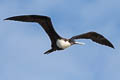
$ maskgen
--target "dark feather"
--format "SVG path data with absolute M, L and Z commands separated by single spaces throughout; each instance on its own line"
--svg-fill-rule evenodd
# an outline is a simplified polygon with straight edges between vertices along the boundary
M 34 15 L 21 15 L 23 16 L 18 16 L 10 17 L 3 20 L 12 20 L 16 21 L 29 22 L 35 22 L 39 23 L 46 32 L 51 40 L 52 43 L 52 47 L 57 45 L 53 45 L 57 43 L 55 43 L 58 38 L 61 38 L 54 29 L 51 21 L 50 17 L 46 16 Z
M 114 47 L 110 41 L 109 41 L 103 36 L 102 35 L 95 32 L 90 32 L 86 33 L 80 35 L 74 36 L 70 39 L 72 40 L 77 39 L 90 39 L 95 42 L 100 44 L 108 46 L 114 48 Z
M 45 54 L 49 54 L 54 51 L 57 51 L 53 49 L 53 48 L 49 50 L 44 53 Z

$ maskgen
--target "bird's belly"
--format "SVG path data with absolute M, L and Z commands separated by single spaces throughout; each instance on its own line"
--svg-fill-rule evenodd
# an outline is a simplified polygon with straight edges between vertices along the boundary
M 62 40 L 57 40 L 57 46 L 60 48 L 64 49 L 70 47 L 72 45 L 68 42 L 70 41 L 65 41 L 61 39 Z

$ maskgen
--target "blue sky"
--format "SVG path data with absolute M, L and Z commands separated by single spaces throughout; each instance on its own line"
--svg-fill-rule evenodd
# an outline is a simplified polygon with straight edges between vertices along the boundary
M 47 0 L 1 0 L 0 3 L 0 44 L 0 80 L 120 80 L 120 36 L 119 38 L 120 30 L 120 4 L 120 0 L 51 0 L 53 1 Z M 25 15 L 23 14 L 27 14 L 46 15 L 52 17 L 53 24 L 57 32 L 62 36 L 68 38 L 72 37 L 72 36 L 91 31 L 95 31 L 103 35 L 111 41 L 114 45 L 116 49 L 114 49 L 94 43 L 89 40 L 77 40 L 87 43 L 83 46 L 75 45 L 63 51 L 56 51 L 49 55 L 45 55 L 43 54 L 46 50 L 50 49 L 50 41 L 48 37 L 45 33 L 43 29 L 37 24 L 33 23 L 28 23 L 9 21 L 3 21 L 3 19 L 8 17 L 20 15 Z

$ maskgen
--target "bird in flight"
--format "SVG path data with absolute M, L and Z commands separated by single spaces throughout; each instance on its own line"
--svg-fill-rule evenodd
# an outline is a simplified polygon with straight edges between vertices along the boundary
M 77 39 L 90 39 L 95 42 L 109 47 L 114 48 L 114 47 L 110 41 L 108 40 L 102 35 L 98 33 L 94 32 L 89 32 L 74 36 L 69 39 L 64 38 L 59 35 L 55 30 L 53 27 L 53 25 L 50 17 L 46 16 L 38 15 L 23 15 L 19 16 L 15 16 L 4 19 L 5 20 L 12 20 L 16 21 L 29 22 L 34 22 L 40 24 L 41 26 L 45 31 L 48 35 L 51 41 L 51 49 L 50 49 L 43 54 L 48 54 L 54 51 L 59 50 L 63 50 L 75 44 L 77 44 L 84 45 L 85 43 L 74 41 Z

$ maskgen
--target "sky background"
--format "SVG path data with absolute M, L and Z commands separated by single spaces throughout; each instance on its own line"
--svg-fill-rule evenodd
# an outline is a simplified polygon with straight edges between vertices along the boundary
M 0 11 L 1 9 L 0 16 L 0 80 L 120 80 L 120 0 L 0 0 Z M 91 31 L 95 31 L 103 35 L 115 45 L 115 49 L 100 45 L 89 40 L 78 40 L 86 43 L 87 44 L 82 46 L 80 45 L 75 45 L 62 51 L 56 51 L 51 54 L 47 55 L 42 54 L 50 48 L 50 41 L 47 35 L 44 31 L 38 24 L 34 23 L 28 23 L 9 21 L 4 21 L 2 20 L 8 17 L 22 15 L 26 14 L 31 15 L 29 14 L 43 15 L 50 16 L 52 20 L 54 26 L 57 32 L 62 36 L 68 38 L 72 37 L 72 36 L 80 34 Z

